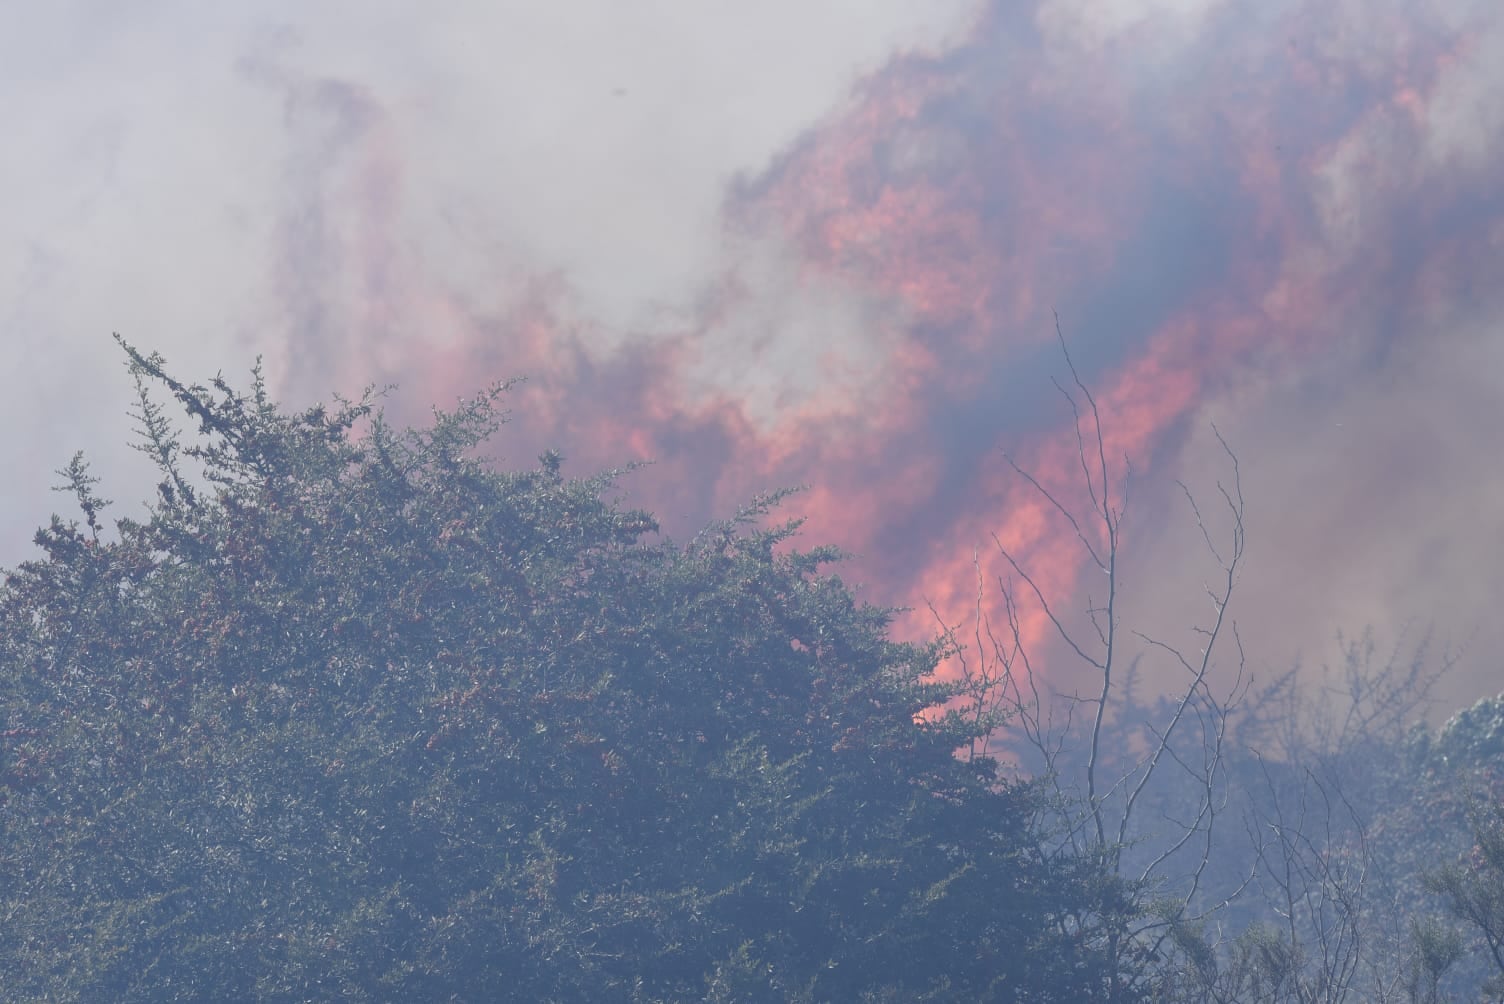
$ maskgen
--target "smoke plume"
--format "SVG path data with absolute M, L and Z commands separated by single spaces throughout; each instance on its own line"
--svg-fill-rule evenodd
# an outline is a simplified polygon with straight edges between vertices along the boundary
M 1230 475 L 1212 425 L 1236 451 L 1247 502 L 1248 560 L 1234 607 L 1256 673 L 1329 658 L 1337 629 L 1395 635 L 1410 623 L 1471 647 L 1447 696 L 1456 701 L 1499 689 L 1488 655 L 1504 638 L 1495 616 L 1504 478 L 1495 443 L 1504 396 L 1504 45 L 1504 11 L 1485 1 L 1135 0 L 913 5 L 642 5 L 578 4 L 569 18 L 522 5 L 456 5 L 443 17 L 395 6 L 297 7 L 234 22 L 187 4 L 106 24 L 42 14 L 1 114 L 33 162 L 0 175 L 23 236 L 3 242 L 11 422 L 42 420 L 52 468 L 126 395 L 103 337 L 114 328 L 192 372 L 242 366 L 259 351 L 281 394 L 294 402 L 393 381 L 392 411 L 411 420 L 495 380 L 526 375 L 498 449 L 514 464 L 557 446 L 577 473 L 651 459 L 625 486 L 679 537 L 763 490 L 804 483 L 789 511 L 809 517 L 804 540 L 845 546 L 868 599 L 914 606 L 901 631 L 933 631 L 927 604 L 957 620 L 976 605 L 975 555 L 996 576 L 995 539 L 1016 552 L 1064 608 L 1081 609 L 1095 582 L 1076 537 L 1002 458 L 1005 452 L 1071 505 L 1085 500 L 1055 311 L 1079 374 L 1100 405 L 1115 491 L 1132 464 L 1124 529 L 1124 617 L 1168 637 L 1203 619 L 1209 555 L 1175 481 L 1206 501 Z M 112 390 L 69 404 L 81 370 Z M 7 462 L 36 481 L 38 446 Z M 7 510 L 8 527 L 40 520 Z

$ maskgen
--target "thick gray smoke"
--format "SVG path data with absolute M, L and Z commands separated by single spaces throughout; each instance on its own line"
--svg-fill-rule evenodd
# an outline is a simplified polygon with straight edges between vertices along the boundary
M 1003 448 L 1056 474 L 1068 429 L 1054 392 L 1053 308 L 1139 477 L 1128 556 L 1129 614 L 1151 630 L 1177 632 L 1197 616 L 1205 559 L 1169 484 L 1177 476 L 1206 493 L 1220 473 L 1213 421 L 1239 453 L 1248 503 L 1249 560 L 1237 607 L 1255 670 L 1331 657 L 1334 632 L 1434 627 L 1440 639 L 1473 644 L 1446 696 L 1457 701 L 1499 688 L 1486 654 L 1504 642 L 1492 605 L 1501 588 L 1497 432 L 1504 396 L 1504 106 L 1504 11 L 1485 1 L 1040 0 L 1035 3 L 591 3 L 259 4 L 252 15 L 181 2 L 103 15 L 76 5 L 39 5 L 0 41 L 0 189 L 9 197 L 0 251 L 5 493 L 0 563 L 25 558 L 30 530 L 65 501 L 47 494 L 51 471 L 84 447 L 125 511 L 149 494 L 147 473 L 123 447 L 130 393 L 108 332 L 164 352 L 184 376 L 239 375 L 262 353 L 276 391 L 294 403 L 394 380 L 393 410 L 410 419 L 492 381 L 526 373 L 508 463 L 557 445 L 582 469 L 650 456 L 661 465 L 640 477 L 644 497 L 679 531 L 757 490 L 803 481 L 811 536 L 853 547 L 874 600 L 952 605 L 967 594 L 971 552 L 995 530 L 1031 554 L 1065 592 L 1082 581 L 1068 544 L 1021 501 L 999 458 Z

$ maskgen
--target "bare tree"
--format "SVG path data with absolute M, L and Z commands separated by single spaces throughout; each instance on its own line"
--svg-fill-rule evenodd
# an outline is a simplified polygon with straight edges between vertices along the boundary
M 988 737 L 973 744 L 973 757 L 1004 753 L 1052 793 L 1038 836 L 1045 854 L 1086 857 L 1105 866 L 1130 904 L 1105 896 L 1100 911 L 1065 918 L 1072 934 L 1094 941 L 1107 963 L 1105 998 L 1250 1004 L 1440 1001 L 1440 979 L 1456 959 L 1454 940 L 1444 929 L 1410 920 L 1414 877 L 1399 876 L 1368 835 L 1374 810 L 1408 730 L 1426 711 L 1434 686 L 1457 661 L 1450 652 L 1433 664 L 1426 635 L 1410 652 L 1404 632 L 1385 659 L 1370 633 L 1340 642 L 1344 661 L 1318 676 L 1294 668 L 1254 695 L 1245 650 L 1231 611 L 1245 557 L 1245 503 L 1237 454 L 1213 425 L 1227 471 L 1210 492 L 1210 509 L 1186 483 L 1175 481 L 1210 567 L 1202 615 L 1187 626 L 1194 640 L 1181 643 L 1124 621 L 1122 560 L 1131 469 L 1128 457 L 1110 463 L 1102 413 L 1071 357 L 1057 317 L 1055 331 L 1069 379 L 1055 383 L 1073 422 L 1077 485 L 1049 482 L 1006 454 L 1009 468 L 1076 543 L 1090 582 L 1102 584 L 1080 609 L 1047 589 L 1040 570 L 994 535 L 1002 574 L 988 575 L 981 553 L 974 555 L 976 602 L 964 630 L 930 607 L 948 642 L 962 684 L 960 707 Z M 1136 688 L 1150 675 L 1169 692 L 1142 700 Z M 1081 691 L 1059 692 L 1049 682 L 1083 677 L 1089 682 Z M 1050 635 L 1042 642 L 1025 626 L 1041 615 Z
M 1109 463 L 1100 408 L 1075 366 L 1056 317 L 1056 334 L 1071 381 L 1054 383 L 1072 413 L 1084 504 L 1078 512 L 1059 492 L 1006 454 L 1005 461 L 1075 538 L 1087 564 L 1101 576 L 1106 596 L 1087 599 L 1085 624 L 1073 623 L 1060 596 L 1048 595 L 1035 571 L 995 535 L 992 542 L 1007 571 L 994 580 L 1001 603 L 1000 625 L 990 616 L 980 555 L 975 558 L 979 590 L 968 644 L 963 644 L 959 629 L 940 621 L 956 655 L 967 712 L 979 723 L 1007 725 L 996 735 L 1052 786 L 1054 813 L 1040 837 L 1048 853 L 1084 855 L 1099 861 L 1123 882 L 1139 908 L 1130 913 L 1076 918 L 1083 934 L 1098 939 L 1108 962 L 1108 1000 L 1140 994 L 1186 929 L 1217 909 L 1201 896 L 1214 833 L 1228 804 L 1224 773 L 1230 713 L 1246 691 L 1245 658 L 1229 609 L 1244 557 L 1244 501 L 1236 455 L 1217 431 L 1231 477 L 1215 486 L 1227 523 L 1225 540 L 1216 538 L 1189 486 L 1177 482 L 1217 574 L 1205 588 L 1209 613 L 1192 627 L 1200 645 L 1192 652 L 1142 630 L 1125 628 L 1121 609 L 1121 556 L 1130 465 L 1126 456 L 1117 470 Z M 1094 681 L 1088 694 L 1061 694 L 1043 686 L 1024 627 L 1023 610 L 1030 606 L 1044 615 L 1060 647 L 1088 669 Z M 1139 662 L 1148 656 L 1163 661 L 1180 677 L 1173 696 L 1156 720 L 1130 723 L 1125 715 Z M 1150 792 L 1167 783 L 1179 797 L 1174 808 Z M 1216 668 L 1225 647 L 1232 666 Z M 1141 818 L 1152 800 L 1155 818 Z

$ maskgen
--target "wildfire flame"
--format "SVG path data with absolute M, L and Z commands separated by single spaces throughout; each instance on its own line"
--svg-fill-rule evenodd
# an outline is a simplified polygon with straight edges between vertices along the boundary
M 678 534 L 767 488 L 808 484 L 791 509 L 808 518 L 807 540 L 838 542 L 858 555 L 844 575 L 865 583 L 869 599 L 914 606 L 901 631 L 933 634 L 928 605 L 958 623 L 976 606 L 975 553 L 993 554 L 993 537 L 1033 570 L 1046 594 L 1067 599 L 1094 587 L 1084 549 L 1036 491 L 1002 462 L 1005 450 L 1061 500 L 1086 505 L 1075 419 L 1051 382 L 1066 377 L 1052 314 L 1100 408 L 1114 494 L 1131 464 L 1141 482 L 1170 482 L 1210 417 L 1276 407 L 1310 371 L 1344 365 L 1366 374 L 1471 320 L 1497 327 L 1504 284 L 1504 104 L 1496 100 L 1504 58 L 1504 17 L 1494 5 L 1451 2 L 1346 5 L 1300 0 L 1263 5 L 1192 4 L 1134 15 L 1131 5 L 1044 0 L 986 5 L 967 36 L 945 51 L 902 54 L 864 81 L 850 99 L 759 173 L 739 179 L 725 198 L 725 274 L 656 327 L 616 332 L 572 308 L 568 276 L 507 276 L 508 307 L 484 309 L 424 278 L 419 261 L 381 272 L 372 312 L 395 300 L 447 338 L 418 348 L 395 339 L 365 350 L 375 377 L 400 379 L 405 399 L 445 401 L 487 379 L 526 373 L 530 382 L 514 399 L 516 430 L 504 443 L 560 447 L 582 470 L 651 458 L 659 466 L 628 484 Z M 1152 489 L 1125 532 L 1150 540 L 1169 518 Z M 362 243 L 373 262 L 393 256 L 380 224 L 396 211 L 372 206 Z M 1034 610 L 1024 621 L 1026 639 L 1042 643 L 1049 627 Z M 371 171 L 372 200 L 393 188 L 386 169 Z

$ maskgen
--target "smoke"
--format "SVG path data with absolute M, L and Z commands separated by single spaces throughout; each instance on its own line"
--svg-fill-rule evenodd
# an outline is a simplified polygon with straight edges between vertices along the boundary
M 975 605 L 974 552 L 994 575 L 993 535 L 1028 561 L 1047 590 L 1078 608 L 1093 583 L 1076 540 L 1003 462 L 1004 450 L 1069 503 L 1085 502 L 1053 315 L 1102 409 L 1109 460 L 1134 467 L 1125 526 L 1125 616 L 1158 635 L 1182 631 L 1203 614 L 1204 544 L 1172 487 L 1178 477 L 1205 499 L 1228 474 L 1211 423 L 1237 451 L 1248 503 L 1249 560 L 1235 607 L 1255 671 L 1328 656 L 1334 631 L 1419 623 L 1482 654 L 1504 637 L 1486 605 L 1498 589 L 1500 475 L 1491 449 L 1504 385 L 1504 182 L 1500 181 L 1504 15 L 1488 2 L 1160 1 L 912 4 L 855 4 L 571 4 L 567 13 L 525 4 L 452 4 L 421 16 L 400 5 L 263 6 L 252 16 L 171 3 L 106 21 L 56 6 L 1 44 L 0 121 L 25 157 L 0 163 L 13 237 L 0 241 L 1 322 L 11 352 L 4 417 L 48 432 L 0 447 L 15 484 L 40 486 L 77 444 L 94 454 L 121 504 L 146 495 L 117 450 L 129 391 L 107 346 L 110 329 L 165 352 L 180 373 L 236 375 L 260 352 L 279 393 L 293 403 L 395 381 L 391 409 L 411 420 L 495 380 L 526 374 L 498 448 L 512 464 L 558 446 L 578 472 L 651 458 L 626 487 L 680 536 L 762 490 L 805 483 L 806 540 L 846 545 L 869 599 L 916 605 L 902 631 L 932 631 L 925 603 L 956 619 Z M 1497 689 L 1486 657 L 1471 657 L 1452 682 L 1454 701 Z M 6 504 L 6 528 L 33 526 L 54 503 L 37 491 Z

